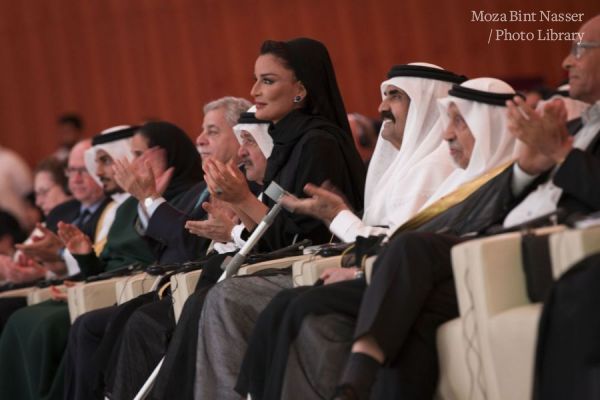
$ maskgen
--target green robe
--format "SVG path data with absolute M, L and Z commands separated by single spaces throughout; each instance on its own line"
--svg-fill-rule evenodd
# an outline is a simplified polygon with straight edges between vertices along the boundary
M 64 302 L 49 300 L 17 311 L 10 317 L 0 338 L 0 399 L 15 400 L 62 399 L 64 390 L 64 357 L 70 326 L 68 307 Z M 154 261 L 153 255 L 145 240 L 139 236 L 134 227 L 137 216 L 137 199 L 130 197 L 119 206 L 109 233 L 106 245 L 99 258 L 92 254 L 76 257 L 84 274 L 91 275 L 104 271 L 109 271 L 135 263 L 149 264 Z

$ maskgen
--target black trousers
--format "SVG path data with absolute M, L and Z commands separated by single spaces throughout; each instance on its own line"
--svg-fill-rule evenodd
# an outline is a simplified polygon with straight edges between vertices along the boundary
M 167 296 L 162 299 L 143 305 L 133 312 L 125 324 L 118 349 L 112 349 L 115 355 L 107 366 L 109 372 L 106 389 L 111 399 L 119 400 L 133 399 L 165 353 L 175 326 L 175 321 L 171 297 Z
M 554 285 L 545 303 L 540 321 L 536 355 L 534 390 L 534 400 L 574 399 L 583 400 L 600 399 L 600 317 L 598 313 L 600 302 L 600 253 L 585 259 L 565 273 Z
M 95 384 L 98 378 L 99 369 L 92 359 L 100 343 L 111 315 L 115 312 L 117 306 L 111 306 L 93 311 L 85 314 L 76 319 L 72 325 L 70 330 L 66 353 L 65 390 L 65 399 L 102 399 L 102 394 L 94 391 Z
M 113 365 L 120 349 L 123 331 L 127 321 L 134 311 L 143 305 L 153 301 L 157 298 L 155 293 L 147 293 L 121 305 L 108 307 L 92 311 L 84 314 L 75 321 L 71 329 L 67 347 L 65 393 L 65 399 L 102 399 L 108 383 L 114 374 Z
M 436 333 L 439 326 L 445 322 L 458 316 L 458 307 L 451 262 L 451 247 L 466 240 L 455 236 L 426 233 L 404 233 L 395 237 L 376 261 L 371 283 L 363 298 L 355 332 L 355 340 L 368 334 L 375 338 L 385 356 L 385 365 L 389 367 L 376 387 L 375 398 L 432 399 L 439 376 L 436 344 Z

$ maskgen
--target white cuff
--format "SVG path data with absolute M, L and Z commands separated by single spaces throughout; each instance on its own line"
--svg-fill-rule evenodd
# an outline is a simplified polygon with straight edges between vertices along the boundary
M 148 218 L 151 218 L 154 213 L 159 206 L 163 203 L 166 202 L 166 199 L 162 197 L 157 197 L 159 198 L 154 199 L 151 205 L 148 207 L 146 209 L 148 216 Z
M 140 225 L 144 232 L 145 232 L 148 226 L 149 220 L 160 205 L 167 201 L 163 197 L 155 198 L 150 206 L 146 208 L 139 202 L 137 207 Z
M 356 236 L 358 231 L 363 224 L 361 219 L 359 218 L 349 210 L 344 210 L 339 213 L 336 216 L 332 221 L 329 227 L 330 231 L 342 240 L 347 243 L 355 241 Z
M 238 248 L 234 243 L 230 242 L 225 243 L 215 242 L 214 245 L 214 250 L 221 254 L 229 252 L 233 252 L 238 250 Z
M 516 161 L 513 166 L 513 175 L 511 183 L 511 189 L 514 196 L 517 196 L 522 193 L 525 188 L 532 182 L 535 180 L 538 175 L 531 175 L 522 170 Z
M 238 224 L 233 227 L 231 232 L 231 236 L 233 241 L 238 248 L 241 248 L 245 245 L 246 241 L 241 237 L 243 230 L 244 232 L 245 226 L 242 224 Z

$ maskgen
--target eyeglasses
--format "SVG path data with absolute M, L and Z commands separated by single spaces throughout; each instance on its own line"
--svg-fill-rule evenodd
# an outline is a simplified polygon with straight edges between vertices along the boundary
M 585 53 L 586 49 L 598 48 L 600 47 L 600 43 L 596 42 L 585 42 L 581 41 L 579 42 L 573 42 L 572 45 L 570 54 L 574 56 L 576 59 L 580 59 L 583 55 Z
M 59 185 L 53 185 L 47 188 L 40 188 L 34 191 L 34 194 L 36 198 L 40 198 L 44 197 L 53 189 Z
M 64 171 L 66 176 L 69 177 L 74 176 L 78 174 L 81 175 L 88 174 L 88 171 L 86 167 L 66 167 Z

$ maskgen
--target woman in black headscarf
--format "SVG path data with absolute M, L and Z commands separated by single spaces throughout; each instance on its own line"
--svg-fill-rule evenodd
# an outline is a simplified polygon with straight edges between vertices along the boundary
M 303 196 L 304 186 L 308 183 L 320 185 L 328 181 L 340 190 L 354 209 L 362 209 L 365 171 L 364 166 L 353 144 L 345 110 L 328 52 L 323 44 L 311 39 L 301 38 L 285 42 L 265 41 L 255 64 L 255 83 L 251 92 L 257 108 L 256 118 L 273 122 L 269 132 L 274 141 L 273 151 L 268 160 L 264 181 L 265 188 L 273 181 L 297 196 Z M 197 379 L 196 389 L 202 386 L 207 392 L 196 392 L 196 398 L 238 398 L 233 388 L 246 341 L 257 315 L 273 295 L 292 284 L 290 275 L 277 275 L 228 280 L 216 286 L 209 292 L 207 301 L 215 300 L 201 307 L 208 290 L 198 291 L 187 301 L 151 396 L 155 399 L 168 398 L 190 398 L 192 394 L 190 379 Z M 262 203 L 250 194 L 241 176 L 232 165 L 224 165 L 210 161 L 204 164 L 206 182 L 213 196 L 230 203 L 248 230 L 252 230 L 274 203 L 268 198 L 263 198 Z M 306 237 L 316 243 L 327 242 L 332 238 L 327 226 L 312 218 L 283 211 L 258 244 L 259 250 L 268 251 L 278 249 Z M 233 316 L 244 314 L 244 318 L 230 318 L 227 333 L 218 343 L 201 343 L 208 329 L 203 322 L 214 320 L 212 316 L 204 318 L 205 313 L 213 314 L 228 313 Z M 211 352 L 228 361 L 206 368 L 202 359 L 194 360 L 196 340 L 201 348 L 210 347 Z M 214 303 L 227 304 L 233 310 L 223 310 Z M 202 309 L 203 316 L 199 328 L 198 319 Z M 173 374 L 175 367 L 184 374 Z M 236 343 L 224 343 L 225 337 Z
M 353 143 L 345 110 L 329 55 L 324 45 L 312 39 L 301 38 L 285 42 L 267 41 L 263 43 L 260 54 L 255 63 L 255 83 L 250 92 L 255 101 L 257 118 L 273 122 L 269 132 L 274 140 L 274 151 L 268 161 L 264 184 L 266 188 L 273 180 L 288 191 L 302 197 L 304 186 L 308 183 L 319 185 L 328 181 L 339 189 L 345 196 L 351 207 L 358 210 L 362 209 L 365 169 Z M 247 188 L 242 175 L 231 164 L 228 168 L 217 162 L 209 162 L 206 169 L 207 183 L 213 195 L 229 203 L 238 214 L 248 230 L 253 229 L 274 203 L 268 199 L 263 199 L 263 206 Z M 325 225 L 310 217 L 295 215 L 284 211 L 258 245 L 260 250 L 271 251 L 291 244 L 294 239 L 310 238 L 314 244 L 328 242 L 332 237 Z
M 274 140 L 274 149 L 268 161 L 265 177 L 265 186 L 274 181 L 296 196 L 302 196 L 304 187 L 308 183 L 320 185 L 328 181 L 339 189 L 353 208 L 361 210 L 364 185 L 364 166 L 354 146 L 345 110 L 328 53 L 323 44 L 314 40 L 302 38 L 286 42 L 266 41 L 255 64 L 255 83 L 251 92 L 255 100 L 257 118 L 273 121 L 270 133 Z M 229 279 L 215 286 L 206 297 L 199 326 L 194 394 L 195 398 L 238 398 L 233 389 L 248 337 L 259 313 L 277 292 L 293 285 L 289 272 L 273 275 Z M 309 238 L 315 243 L 324 243 L 332 239 L 327 226 L 314 219 L 284 211 L 262 239 L 262 249 L 273 250 L 291 244 L 295 238 Z M 228 193 L 227 174 L 217 173 L 209 165 L 207 182 L 209 190 L 258 223 L 266 208 L 252 216 L 251 195 L 238 196 Z M 253 228 L 252 221 L 248 224 L 240 214 L 246 228 Z M 225 315 L 217 324 L 214 319 Z

